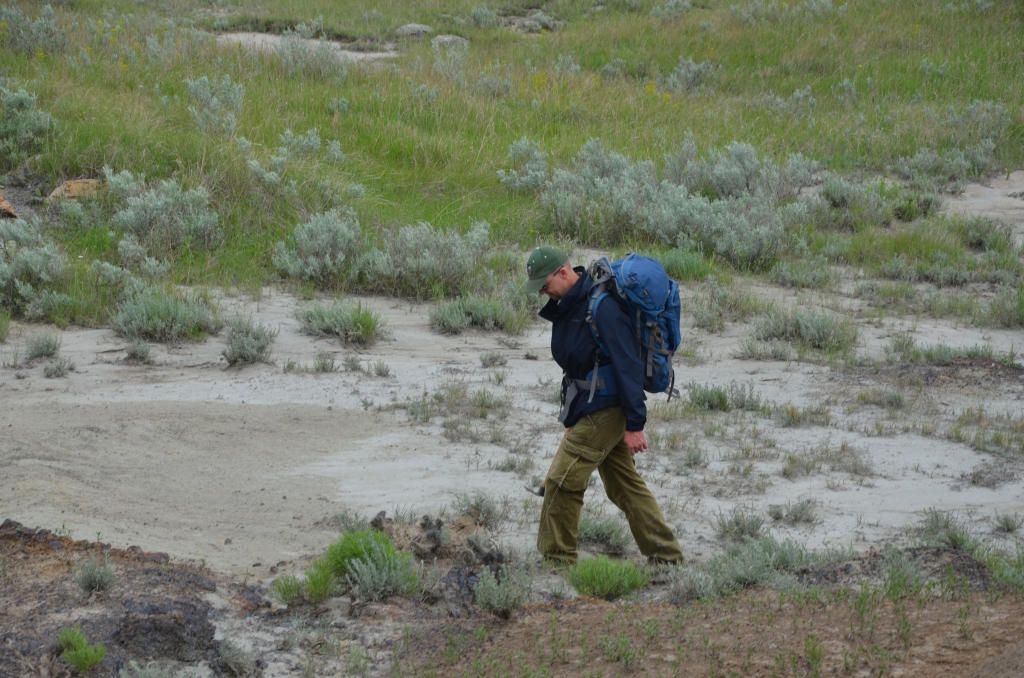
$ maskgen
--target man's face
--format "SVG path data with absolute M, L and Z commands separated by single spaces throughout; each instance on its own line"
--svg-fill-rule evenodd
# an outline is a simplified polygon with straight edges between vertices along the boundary
M 568 280 L 568 267 L 564 265 L 547 277 L 545 284 L 538 292 L 538 294 L 546 295 L 552 300 L 558 302 L 572 289 L 573 283 Z

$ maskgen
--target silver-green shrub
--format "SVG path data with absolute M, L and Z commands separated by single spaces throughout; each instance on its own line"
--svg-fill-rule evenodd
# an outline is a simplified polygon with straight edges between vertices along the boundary
M 525 136 L 512 144 L 509 151 L 510 163 L 512 167 L 508 170 L 499 170 L 498 175 L 502 184 L 511 190 L 517 192 L 535 192 L 541 189 L 548 175 L 547 157 L 545 153 L 541 152 L 537 143 L 531 141 Z
M 382 257 L 361 260 L 358 273 L 360 286 L 373 288 L 377 283 L 372 276 L 377 273 L 381 281 L 393 292 L 415 297 L 444 296 L 457 295 L 472 287 L 474 272 L 481 263 L 489 248 L 489 224 L 479 221 L 464 236 L 456 232 L 438 230 L 425 223 L 400 228 L 383 242 Z
M 471 11 L 470 18 L 473 25 L 478 28 L 496 28 L 498 25 L 498 15 L 486 5 L 474 7 Z
M 140 285 L 129 289 L 119 302 L 110 320 L 112 328 L 120 335 L 129 339 L 165 342 L 200 338 L 206 334 L 215 334 L 221 330 L 222 325 L 209 305 L 202 301 L 181 296 L 158 287 Z
M 195 80 L 186 79 L 185 83 L 194 105 L 189 107 L 189 111 L 200 131 L 205 134 L 215 133 L 234 134 L 244 95 L 244 88 L 241 84 L 232 82 L 230 76 L 226 74 L 218 81 L 212 81 L 205 75 Z
M 341 84 L 347 77 L 347 63 L 340 56 L 330 42 L 322 39 L 313 42 L 310 36 L 306 36 L 294 31 L 285 31 L 276 49 L 283 70 L 290 76 L 305 76 L 328 80 Z
M 38 54 L 49 55 L 60 53 L 66 49 L 68 42 L 67 35 L 58 24 L 56 14 L 50 4 L 42 7 L 34 20 L 30 18 L 12 1 L 0 6 L 0 22 L 4 27 L 5 39 L 2 44 L 6 50 L 32 55 Z
M 465 84 L 464 71 L 465 60 L 469 50 L 469 42 L 461 39 L 454 41 L 450 40 L 440 41 L 438 36 L 431 41 L 432 49 L 434 53 L 434 68 L 437 73 L 446 79 L 460 85 Z
M 49 358 L 57 356 L 62 342 L 60 336 L 51 331 L 44 331 L 31 335 L 28 339 L 26 345 L 26 355 L 29 360 L 33 360 L 41 358 Z
M 38 321 L 63 317 L 70 309 L 71 297 L 52 288 L 60 286 L 67 279 L 68 265 L 65 255 L 52 243 L 44 239 L 40 232 L 41 223 L 37 218 L 30 222 L 16 220 L 0 220 L 0 309 L 7 309 L 29 320 Z
M 17 166 L 40 148 L 45 138 L 56 126 L 56 122 L 50 114 L 38 109 L 36 96 L 23 89 L 11 90 L 0 84 L 0 170 L 6 170 Z
M 755 327 L 754 338 L 760 341 L 780 340 L 793 341 L 804 344 L 811 348 L 826 351 L 845 351 L 853 347 L 858 337 L 857 328 L 849 318 L 839 316 L 809 308 L 802 308 L 791 311 L 771 308 Z
M 337 208 L 324 213 L 311 216 L 308 221 L 297 226 L 294 232 L 294 248 L 283 242 L 276 243 L 271 262 L 280 274 L 290 278 L 315 281 L 322 285 L 336 284 L 345 280 L 347 269 L 358 256 L 363 248 L 361 229 L 356 213 L 349 208 Z
M 316 302 L 297 308 L 295 312 L 296 319 L 300 322 L 303 332 L 316 336 L 336 336 L 346 343 L 370 345 L 389 334 L 380 315 L 361 304 L 352 305 L 340 301 L 336 301 L 331 304 Z
M 242 364 L 249 364 L 270 361 L 271 346 L 278 333 L 267 325 L 255 322 L 251 316 L 240 316 L 227 320 L 228 330 L 226 340 L 227 346 L 222 353 L 229 365 Z
M 531 584 L 531 576 L 529 570 L 524 567 L 514 568 L 504 564 L 500 570 L 500 576 L 495 576 L 490 567 L 485 567 L 481 570 L 477 584 L 472 588 L 477 605 L 503 619 L 508 619 L 514 611 L 523 607 L 529 600 Z
M 518 334 L 525 330 L 533 320 L 538 310 L 538 296 L 526 294 L 521 287 L 510 286 L 487 295 L 469 293 L 454 299 L 442 302 L 431 311 L 430 318 L 432 328 L 444 334 L 457 334 L 471 327 L 487 330 L 496 329 L 513 334 Z
M 697 63 L 690 59 L 680 57 L 680 61 L 674 70 L 668 75 L 661 79 L 660 83 L 662 88 L 671 92 L 682 95 L 689 95 L 699 92 L 719 67 L 709 61 Z
M 286 149 L 288 153 L 299 155 L 311 155 L 319 152 L 321 148 L 321 140 L 317 128 L 311 128 L 304 134 L 295 135 L 291 129 L 286 129 L 279 137 L 282 148 Z
M 213 248 L 221 243 L 223 236 L 218 214 L 209 207 L 208 193 L 203 186 L 185 191 L 175 180 L 163 180 L 154 188 L 147 188 L 143 176 L 136 177 L 126 170 L 116 174 L 106 166 L 104 172 L 112 194 L 122 201 L 111 219 L 113 226 L 135 237 L 149 249 L 173 254 L 187 243 L 192 247 Z M 138 252 L 130 247 L 132 256 Z
M 404 595 L 414 592 L 418 582 L 418 573 L 409 554 L 397 551 L 389 542 L 385 545 L 371 539 L 366 547 L 363 555 L 348 562 L 345 578 L 356 598 L 366 601 L 380 600 L 391 595 Z
M 654 17 L 666 21 L 681 18 L 692 9 L 691 3 L 687 0 L 669 0 L 663 5 L 657 5 L 652 9 L 651 14 Z

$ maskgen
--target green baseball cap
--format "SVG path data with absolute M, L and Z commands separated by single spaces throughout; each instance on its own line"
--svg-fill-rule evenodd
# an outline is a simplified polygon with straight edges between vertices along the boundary
M 548 276 L 568 262 L 568 255 L 559 248 L 552 246 L 544 246 L 533 250 L 526 265 L 528 278 L 525 288 L 529 294 L 536 294 L 543 287 Z

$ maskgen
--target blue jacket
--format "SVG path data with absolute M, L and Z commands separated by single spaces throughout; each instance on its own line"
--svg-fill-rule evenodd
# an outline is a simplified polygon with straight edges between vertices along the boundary
M 579 392 L 570 405 L 564 425 L 571 428 L 581 417 L 609 407 L 621 406 L 625 414 L 627 431 L 643 431 L 646 421 L 646 409 L 643 385 L 644 367 L 639 354 L 639 346 L 630 316 L 617 299 L 610 296 L 601 302 L 596 317 L 597 329 L 610 355 L 600 354 L 599 363 L 602 367 L 610 365 L 618 393 L 607 395 L 595 394 L 592 402 L 588 402 L 589 392 Z M 541 317 L 553 323 L 551 342 L 552 356 L 563 370 L 562 397 L 564 405 L 569 379 L 585 379 L 593 369 L 599 349 L 586 318 L 593 281 L 584 268 L 578 267 L 574 269 L 581 277 L 560 302 L 550 301 L 540 312 Z

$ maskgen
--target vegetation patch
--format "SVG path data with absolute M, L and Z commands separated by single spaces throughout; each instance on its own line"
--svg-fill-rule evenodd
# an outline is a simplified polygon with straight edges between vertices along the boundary
M 580 594 L 611 600 L 628 595 L 648 584 L 650 578 L 649 573 L 629 561 L 612 560 L 604 556 L 598 556 L 590 559 L 581 560 L 567 571 L 567 577 L 570 583 Z
M 380 314 L 364 306 L 360 302 L 354 305 L 338 301 L 329 304 L 314 302 L 296 309 L 295 315 L 305 333 L 320 337 L 335 336 L 341 339 L 343 343 L 368 346 L 389 335 Z

